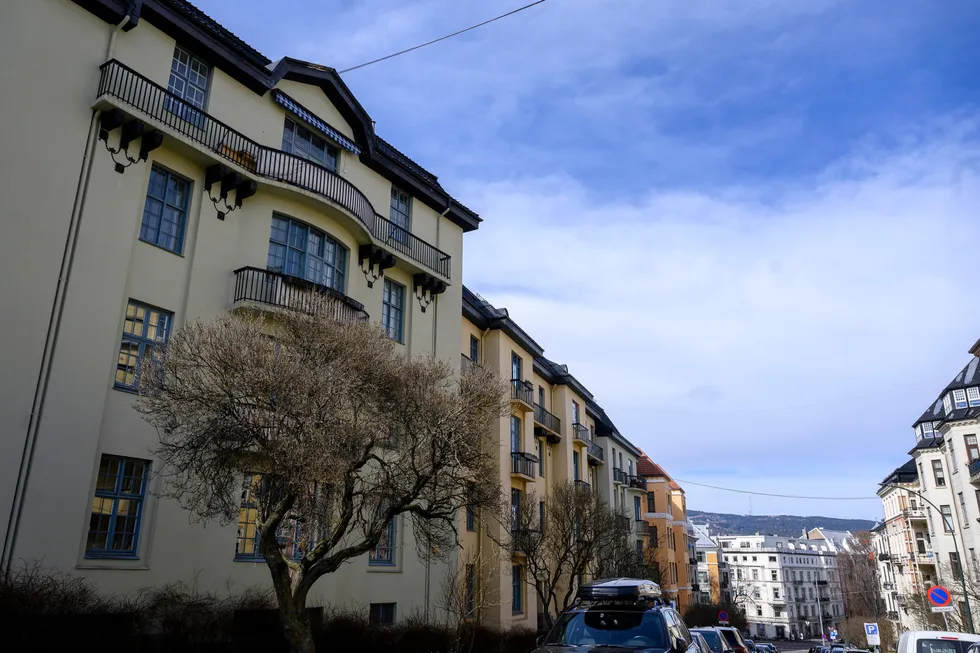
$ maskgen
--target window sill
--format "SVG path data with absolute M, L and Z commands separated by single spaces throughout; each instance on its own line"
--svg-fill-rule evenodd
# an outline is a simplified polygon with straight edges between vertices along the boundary
M 114 383 L 112 387 L 116 390 L 130 394 L 134 394 L 138 395 L 139 393 L 138 388 L 122 385 Z
M 265 563 L 265 558 L 262 556 L 251 556 L 241 555 L 243 556 L 236 555 L 233 560 L 236 562 L 264 563 Z
M 83 559 L 90 560 L 115 560 L 138 561 L 140 556 L 136 553 L 129 554 L 123 553 L 116 553 L 108 552 L 104 553 L 96 552 L 86 552 Z
M 184 258 L 184 254 L 182 252 L 182 246 L 180 251 L 172 250 L 166 247 L 140 237 L 139 241 L 153 247 L 175 255 L 181 258 Z

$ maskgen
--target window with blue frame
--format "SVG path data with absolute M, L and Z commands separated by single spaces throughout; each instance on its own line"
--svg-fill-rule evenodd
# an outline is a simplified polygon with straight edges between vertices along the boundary
M 398 342 L 403 342 L 404 303 L 405 287 L 386 278 L 384 282 L 382 314 L 382 327 L 390 338 Z
M 538 473 L 540 477 L 544 477 L 544 445 L 542 440 L 538 439 L 537 443 L 538 465 Z
M 476 337 L 471 335 L 470 337 L 469 352 L 469 357 L 472 362 L 477 363 L 479 362 L 479 341 Z
M 374 626 L 389 626 L 394 625 L 395 621 L 396 603 L 371 603 L 369 607 L 369 625 Z
M 114 386 L 119 389 L 134 390 L 138 388 L 139 378 L 142 361 L 153 354 L 155 348 L 167 342 L 172 322 L 173 314 L 130 299 L 127 307 L 114 381 Z
M 336 171 L 339 150 L 329 144 L 310 130 L 288 118 L 285 118 L 282 143 L 282 151 L 297 155 L 302 158 L 319 164 L 332 171 Z
M 521 442 L 522 438 L 522 419 L 516 416 L 511 416 L 510 426 L 511 446 L 511 453 L 523 451 Z
M 409 243 L 409 235 L 411 231 L 411 196 L 393 185 L 391 190 L 390 219 L 394 224 L 392 236 L 395 241 L 405 244 Z
M 140 240 L 157 246 L 180 255 L 182 250 L 190 192 L 190 182 L 154 164 L 151 170 L 140 230 Z
M 102 454 L 92 508 L 86 546 L 86 557 L 111 558 L 137 558 L 140 523 L 150 465 L 150 461 Z
M 475 487 L 471 482 L 467 486 L 466 522 L 466 531 L 476 531 L 476 524 Z
M 579 461 L 580 457 L 578 450 L 573 453 L 573 477 L 576 481 L 580 480 L 580 465 Z
M 347 249 L 337 241 L 314 227 L 279 214 L 273 214 L 267 262 L 267 269 L 326 286 L 344 293 L 347 258 Z
M 512 614 L 522 614 L 524 610 L 523 607 L 523 568 L 519 565 L 512 565 Z
M 543 535 L 545 528 L 545 505 L 544 501 L 539 501 L 539 532 Z
M 235 559 L 246 561 L 264 561 L 260 545 L 260 532 L 258 527 L 259 511 L 258 497 L 262 488 L 262 475 L 254 472 L 246 472 L 243 479 L 236 545 Z M 301 558 L 307 551 L 310 538 L 307 537 L 308 530 L 304 524 L 296 520 L 285 520 L 279 528 L 277 536 L 280 547 L 286 555 L 296 559 Z
M 369 564 L 375 566 L 394 565 L 395 561 L 396 533 L 396 521 L 397 517 L 393 517 L 384 528 L 381 538 L 374 550 L 369 553 Z M 380 503 L 378 509 L 379 516 L 383 514 L 385 509 L 385 503 Z
M 634 497 L 634 513 L 635 521 L 641 521 L 641 501 L 640 497 Z

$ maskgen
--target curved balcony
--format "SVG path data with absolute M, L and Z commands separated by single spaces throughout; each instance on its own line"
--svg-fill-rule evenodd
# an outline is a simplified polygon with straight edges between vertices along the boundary
M 116 60 L 111 60 L 99 66 L 101 73 L 97 97 L 108 96 L 139 111 L 174 132 L 210 151 L 214 155 L 232 163 L 254 176 L 294 186 L 320 196 L 342 207 L 358 220 L 377 243 L 396 251 L 420 265 L 448 279 L 451 275 L 451 257 L 437 248 L 378 214 L 369 200 L 355 185 L 328 168 L 281 150 L 261 145 L 201 110 L 191 105 L 157 84 Z
M 340 292 L 326 286 L 277 272 L 251 267 L 243 267 L 234 271 L 235 279 L 233 302 L 235 306 L 247 306 L 251 304 L 263 305 L 275 308 L 303 311 L 310 311 L 314 306 L 321 311 L 326 310 L 336 320 L 347 322 L 367 321 L 369 317 L 362 304 Z

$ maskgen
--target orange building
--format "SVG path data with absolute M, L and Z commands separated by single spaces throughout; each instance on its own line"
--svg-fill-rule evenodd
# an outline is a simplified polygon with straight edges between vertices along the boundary
M 665 595 L 682 613 L 694 603 L 693 590 L 695 582 L 696 564 L 694 531 L 687 518 L 685 493 L 681 486 L 657 464 L 644 454 L 638 462 L 638 473 L 647 479 L 647 505 L 643 517 L 648 525 L 648 561 L 659 568 L 661 589 Z

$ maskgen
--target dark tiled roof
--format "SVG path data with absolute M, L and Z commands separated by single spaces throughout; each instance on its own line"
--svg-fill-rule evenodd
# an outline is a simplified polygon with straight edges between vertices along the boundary
M 442 188 L 438 181 L 437 177 L 385 140 L 379 136 L 377 139 L 378 151 L 392 159 L 421 179 L 431 185 L 441 189 Z
M 980 358 L 975 356 L 963 369 L 944 390 L 944 394 L 951 390 L 964 388 L 972 386 L 980 386 Z
M 942 438 L 923 438 L 917 442 L 915 446 L 909 451 L 909 455 L 913 455 L 915 451 L 939 447 L 942 443 Z
M 980 407 L 969 407 L 967 408 L 955 409 L 945 417 L 945 421 L 954 421 L 968 419 L 974 419 L 980 416 Z
M 918 477 L 916 463 L 914 459 L 910 459 L 901 466 L 893 471 L 883 479 L 882 483 L 907 483 L 917 481 Z
M 189 20 L 189 21 L 210 32 L 220 40 L 228 47 L 260 66 L 267 66 L 271 61 L 229 30 L 186 0 L 157 0 L 166 4 Z
M 938 398 L 931 407 L 927 409 L 913 425 L 914 427 L 924 422 L 940 421 L 944 418 L 943 403 L 941 398 Z

